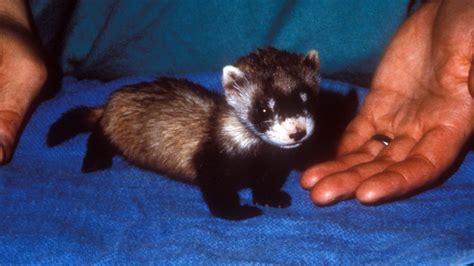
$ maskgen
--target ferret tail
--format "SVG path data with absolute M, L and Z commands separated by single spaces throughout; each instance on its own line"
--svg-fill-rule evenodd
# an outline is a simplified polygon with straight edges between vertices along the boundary
M 72 138 L 81 133 L 92 131 L 95 127 L 102 116 L 104 109 L 100 107 L 98 108 L 83 107 L 79 107 L 70 110 L 65 113 L 53 124 L 49 130 L 47 137 L 47 146 L 52 147 L 58 145 Z

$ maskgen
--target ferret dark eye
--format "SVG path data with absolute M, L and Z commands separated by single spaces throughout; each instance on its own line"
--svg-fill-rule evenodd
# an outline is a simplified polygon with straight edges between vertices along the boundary
M 259 109 L 261 115 L 266 116 L 268 116 L 270 114 L 270 110 L 267 108 L 263 108 L 263 107 Z
M 266 104 L 262 103 L 260 105 L 259 103 L 258 109 L 259 113 L 263 116 L 267 116 L 271 114 L 271 110 Z

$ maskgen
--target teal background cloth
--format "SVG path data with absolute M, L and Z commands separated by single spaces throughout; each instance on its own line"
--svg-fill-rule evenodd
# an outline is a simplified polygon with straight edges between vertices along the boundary
M 238 58 L 260 47 L 270 46 L 303 53 L 313 48 L 319 50 L 322 62 L 322 71 L 325 76 L 336 76 L 342 73 L 363 76 L 372 74 L 385 47 L 405 16 L 408 0 L 387 1 L 355 0 L 283 1 L 245 0 L 228 1 L 218 0 L 184 0 L 140 1 L 112 0 L 90 1 L 58 1 L 39 0 L 31 2 L 34 20 L 41 38 L 51 53 L 55 55 L 64 73 L 81 78 L 94 78 L 106 80 L 132 75 L 183 73 L 197 73 L 218 71 Z

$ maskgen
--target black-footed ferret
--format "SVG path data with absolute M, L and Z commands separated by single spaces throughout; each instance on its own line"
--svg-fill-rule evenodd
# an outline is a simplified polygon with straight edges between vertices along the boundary
M 119 153 L 132 163 L 181 180 L 191 181 L 199 186 L 211 213 L 224 219 L 239 220 L 261 215 L 261 210 L 257 207 L 240 204 L 238 192 L 243 186 L 252 188 L 253 202 L 260 205 L 284 208 L 290 205 L 291 197 L 281 189 L 291 169 L 291 150 L 299 146 L 312 135 L 315 127 L 315 111 L 319 85 L 319 57 L 315 50 L 309 51 L 305 56 L 269 48 L 256 51 L 223 68 L 222 82 L 225 93 L 225 98 L 189 81 L 170 78 L 161 78 L 156 81 L 123 87 L 113 93 L 105 106 L 93 108 L 81 107 L 68 111 L 50 127 L 47 142 L 49 146 L 55 146 L 80 133 L 91 131 L 82 168 L 83 173 L 107 168 L 112 165 L 112 157 Z

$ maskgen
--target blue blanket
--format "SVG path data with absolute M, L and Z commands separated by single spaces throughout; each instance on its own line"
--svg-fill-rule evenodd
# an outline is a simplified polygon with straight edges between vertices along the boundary
M 309 200 L 308 193 L 298 186 L 299 173 L 293 171 L 284 188 L 293 198 L 293 204 L 287 209 L 264 208 L 264 215 L 247 221 L 233 222 L 214 218 L 210 215 L 198 189 L 190 185 L 176 182 L 130 165 L 121 158 L 116 156 L 112 169 L 84 175 L 80 169 L 85 150 L 86 135 L 82 135 L 52 149 L 46 147 L 45 140 L 48 127 L 65 111 L 77 105 L 101 105 L 112 91 L 123 85 L 151 79 L 153 77 L 124 78 L 107 83 L 64 78 L 63 88 L 57 97 L 41 105 L 35 112 L 25 130 L 11 163 L 0 168 L 0 263 L 82 264 L 87 263 L 171 263 L 184 264 L 199 263 L 326 264 L 409 264 L 419 263 L 438 264 L 474 262 L 474 153 L 468 153 L 459 169 L 442 185 L 408 199 L 378 206 L 364 206 L 352 200 L 324 208 L 314 206 Z M 201 74 L 187 77 L 211 89 L 221 90 L 218 74 Z M 322 89 L 347 94 L 352 86 L 331 80 L 322 80 Z M 250 202 L 250 193 L 244 190 L 241 194 L 243 202 Z M 363 89 L 358 88 L 358 95 L 363 98 Z

